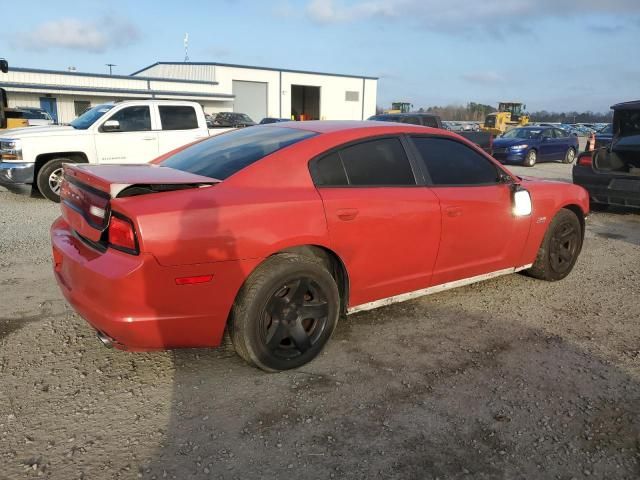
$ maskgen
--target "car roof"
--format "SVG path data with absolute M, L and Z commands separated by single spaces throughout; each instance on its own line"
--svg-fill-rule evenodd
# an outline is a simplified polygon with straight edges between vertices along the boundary
M 426 127 L 417 125 L 393 122 L 375 121 L 331 121 L 322 120 L 318 121 L 302 121 L 282 122 L 259 126 L 262 128 L 291 128 L 319 133 L 330 133 L 342 131 L 365 130 L 379 131 L 375 133 L 393 133 L 412 132 L 435 133 L 443 135 L 450 135 L 445 130 Z
M 640 110 L 640 100 L 635 100 L 637 101 L 631 101 L 619 103 L 612 106 L 611 105 L 611 109 L 616 110 Z

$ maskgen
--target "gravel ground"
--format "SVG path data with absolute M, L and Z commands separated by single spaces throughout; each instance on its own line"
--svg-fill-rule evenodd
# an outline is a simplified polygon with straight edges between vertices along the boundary
M 230 348 L 137 354 L 108 350 L 98 344 L 91 329 L 64 303 L 50 273 L 48 228 L 59 207 L 22 191 L 0 190 L 0 296 L 4 307 L 0 319 L 0 479 L 44 478 L 59 479 L 199 478 L 234 479 L 273 478 L 380 478 L 399 479 L 458 478 L 629 478 L 640 478 L 640 215 L 627 211 L 595 212 L 589 219 L 584 250 L 572 275 L 554 285 L 516 274 L 342 319 L 324 354 L 301 370 L 269 375 L 245 365 Z M 531 169 L 513 168 L 519 173 L 558 179 L 570 179 L 570 165 L 544 164 Z

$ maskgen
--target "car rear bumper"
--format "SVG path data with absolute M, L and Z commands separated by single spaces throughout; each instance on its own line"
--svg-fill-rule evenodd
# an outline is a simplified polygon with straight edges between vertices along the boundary
M 19 184 L 31 184 L 34 180 L 34 176 L 35 164 L 31 162 L 0 162 L 0 183 Z
M 242 262 L 236 261 L 169 267 L 160 265 L 154 256 L 149 254 L 131 255 L 111 249 L 101 253 L 89 246 L 74 233 L 64 219 L 60 218 L 51 226 L 51 234 L 55 276 L 60 289 L 71 306 L 95 329 L 113 340 L 114 347 L 126 350 L 141 351 L 188 347 L 212 347 L 220 344 L 228 316 L 235 297 L 245 277 Z M 213 274 L 213 278 L 210 282 L 188 285 L 176 285 L 176 278 Z
M 585 188 L 589 193 L 591 200 L 597 203 L 627 207 L 640 208 L 640 177 L 624 176 L 601 173 L 596 173 L 591 167 L 579 165 L 574 165 L 573 170 L 573 182 Z

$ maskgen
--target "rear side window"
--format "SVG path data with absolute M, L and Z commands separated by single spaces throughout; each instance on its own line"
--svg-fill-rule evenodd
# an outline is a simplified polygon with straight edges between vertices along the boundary
M 181 130 L 198 129 L 198 122 L 195 110 L 192 106 L 159 106 L 159 111 L 163 130 Z
M 431 137 L 413 137 L 412 139 L 429 174 L 433 185 L 480 185 L 495 184 L 498 180 L 498 169 L 487 159 L 466 145 L 453 140 Z
M 316 185 L 321 186 L 344 186 L 348 185 L 348 178 L 338 151 L 316 160 L 312 167 L 312 176 Z
M 395 138 L 386 138 L 368 141 L 346 147 L 319 159 L 312 164 L 311 171 L 314 183 L 319 186 L 390 186 L 417 185 L 409 160 L 399 139 Z
M 216 136 L 187 148 L 179 152 L 160 163 L 164 166 L 212 178 L 223 180 L 259 160 L 281 149 L 317 135 L 318 133 L 295 129 L 264 126 L 266 127 L 251 127 L 237 130 Z

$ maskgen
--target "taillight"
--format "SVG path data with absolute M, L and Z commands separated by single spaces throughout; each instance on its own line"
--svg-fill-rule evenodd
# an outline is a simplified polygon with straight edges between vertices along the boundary
M 590 152 L 583 152 L 583 153 L 579 155 L 577 162 L 578 165 L 590 167 L 592 166 L 592 153 Z
M 108 229 L 108 242 L 110 247 L 132 254 L 136 255 L 139 253 L 137 240 L 133 223 L 127 218 L 114 212 L 111 216 Z

